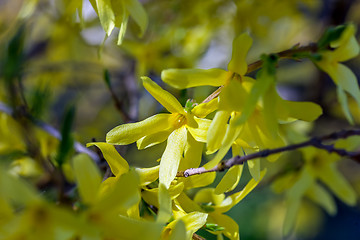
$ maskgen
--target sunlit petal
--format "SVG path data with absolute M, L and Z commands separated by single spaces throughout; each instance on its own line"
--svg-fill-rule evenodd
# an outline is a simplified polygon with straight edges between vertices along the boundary
M 230 113 L 226 111 L 217 111 L 214 118 L 211 123 L 207 134 L 207 154 L 212 153 L 219 149 L 221 145 L 226 132 L 227 124 L 228 120 L 230 116 Z
M 214 207 L 217 213 L 218 212 L 226 212 L 239 202 L 245 197 L 254 189 L 264 176 L 266 172 L 266 170 L 264 170 L 261 172 L 261 176 L 258 182 L 253 179 L 251 179 L 247 184 L 242 190 L 242 191 L 235 193 L 229 196 L 219 205 Z
M 150 135 L 145 136 L 137 140 L 137 146 L 139 150 L 148 148 L 149 147 L 156 145 L 165 141 L 174 129 L 173 128 L 169 128 L 169 129 L 162 131 L 157 132 Z
M 211 215 L 210 216 L 215 220 L 218 225 L 225 228 L 223 231 L 223 234 L 227 237 L 232 240 L 238 240 L 240 239 L 239 232 L 239 227 L 237 223 L 230 217 L 226 215 L 220 213 L 214 212 L 216 213 L 211 213 Z
M 194 137 L 196 141 L 201 142 L 206 142 L 207 138 L 207 133 L 209 129 L 210 125 L 212 121 L 208 119 L 196 118 L 196 117 L 194 118 L 197 123 L 198 126 L 196 128 L 188 127 L 189 132 L 191 133 L 192 137 Z
M 157 179 L 158 179 L 159 173 L 159 165 L 149 168 L 135 168 L 135 170 L 139 176 L 140 180 L 140 185 L 145 185 L 149 184 L 153 182 Z
M 185 114 L 185 113 L 184 109 L 176 98 L 171 94 L 165 90 L 163 89 L 149 78 L 147 77 L 141 77 L 144 86 L 151 95 L 162 105 L 170 112 L 172 113 L 176 113 Z
M 243 168 L 243 165 L 235 165 L 229 169 L 216 187 L 215 192 L 215 194 L 218 194 L 230 191 L 234 189 L 237 185 L 238 184 L 241 177 L 242 172 Z
M 109 143 L 121 145 L 126 145 L 134 142 L 145 136 L 150 135 L 168 128 L 171 126 L 169 121 L 171 114 L 164 114 L 158 114 L 150 117 L 142 121 L 136 123 L 132 123 L 124 124 L 118 126 L 109 131 L 106 136 L 106 142 Z
M 159 181 L 165 185 L 168 189 L 178 170 L 178 168 L 185 146 L 187 135 L 187 131 L 185 127 L 181 127 L 173 131 L 170 135 L 168 139 L 166 148 L 162 156 L 160 164 L 159 177 Z
M 87 147 L 92 146 L 96 146 L 100 149 L 112 172 L 115 176 L 119 176 L 129 170 L 129 166 L 126 160 L 120 155 L 112 144 L 110 144 L 102 142 L 94 142 L 96 143 L 91 143 L 87 144 Z
M 204 118 L 205 117 L 209 114 L 217 110 L 218 106 L 218 98 L 216 98 L 206 103 L 201 103 L 193 108 L 191 111 L 194 115 L 200 118 Z

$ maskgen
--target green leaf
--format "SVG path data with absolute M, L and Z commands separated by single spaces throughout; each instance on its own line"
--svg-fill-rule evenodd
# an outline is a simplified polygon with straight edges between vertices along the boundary
M 74 141 L 73 137 L 71 133 L 75 114 L 75 108 L 74 106 L 70 106 L 66 112 L 65 115 L 61 130 L 61 139 L 58 150 L 57 156 L 55 159 L 59 166 L 60 166 L 67 161 L 74 149 Z
M 319 49 L 323 49 L 329 46 L 331 42 L 335 41 L 339 39 L 346 28 L 346 25 L 339 25 L 341 26 L 332 27 L 328 28 L 324 33 L 318 42 L 317 45 Z

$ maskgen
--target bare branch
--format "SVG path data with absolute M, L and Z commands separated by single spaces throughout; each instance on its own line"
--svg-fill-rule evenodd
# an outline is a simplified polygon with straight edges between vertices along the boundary
M 328 151 L 330 153 L 334 153 L 340 156 L 344 157 L 348 157 L 357 162 L 360 163 L 360 152 L 350 152 L 343 149 L 339 149 L 334 147 L 334 145 L 327 145 L 323 143 L 331 140 L 345 139 L 351 136 L 360 135 L 360 130 L 343 130 L 338 132 L 333 133 L 320 137 L 315 137 L 303 142 L 282 147 L 273 149 L 268 149 L 264 150 L 251 154 L 243 156 L 236 156 L 232 158 L 222 162 L 213 168 L 209 169 L 205 169 L 204 167 L 187 169 L 188 170 L 178 172 L 176 177 L 189 177 L 189 176 L 201 174 L 209 172 L 223 171 L 232 167 L 233 166 L 242 164 L 249 160 L 266 157 L 270 155 L 293 150 L 310 146 Z

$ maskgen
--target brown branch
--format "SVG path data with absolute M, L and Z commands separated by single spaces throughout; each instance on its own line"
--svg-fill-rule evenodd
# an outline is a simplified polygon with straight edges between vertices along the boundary
M 336 148 L 332 145 L 328 145 L 324 144 L 325 141 L 342 139 L 347 138 L 351 136 L 360 135 L 360 130 L 344 130 L 337 132 L 333 133 L 320 137 L 314 137 L 307 141 L 278 148 L 272 149 L 268 149 L 251 154 L 243 156 L 236 156 L 228 160 L 224 161 L 220 163 L 216 166 L 210 169 L 205 169 L 204 167 L 187 169 L 188 170 L 178 172 L 176 177 L 188 177 L 194 175 L 210 172 L 223 171 L 232 167 L 233 166 L 242 164 L 249 160 L 266 157 L 270 155 L 293 150 L 310 146 L 328 151 L 330 153 L 334 153 L 340 156 L 344 157 L 348 157 L 357 162 L 360 163 L 360 152 L 349 152 L 344 149 L 340 149 Z

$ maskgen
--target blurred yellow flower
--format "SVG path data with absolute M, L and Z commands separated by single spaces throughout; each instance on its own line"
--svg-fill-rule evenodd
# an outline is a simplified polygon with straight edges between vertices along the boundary
M 353 124 L 353 119 L 351 115 L 347 101 L 347 97 L 345 92 L 351 95 L 356 101 L 360 108 L 360 91 L 357 79 L 355 75 L 349 68 L 339 62 L 346 61 L 355 57 L 359 54 L 360 50 L 359 45 L 355 37 L 356 27 L 352 24 L 347 24 L 340 37 L 340 38 L 335 41 L 330 42 L 330 47 L 335 49 L 333 50 L 325 50 L 320 52 L 321 60 L 315 62 L 319 68 L 326 72 L 332 79 L 337 86 L 337 92 L 338 98 L 340 102 L 345 115 L 349 122 Z

